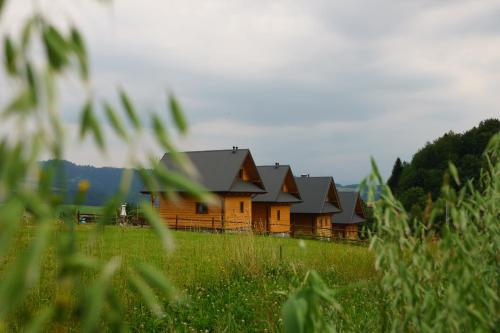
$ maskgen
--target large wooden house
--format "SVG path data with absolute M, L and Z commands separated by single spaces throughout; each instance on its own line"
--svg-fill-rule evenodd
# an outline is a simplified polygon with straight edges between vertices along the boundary
M 160 215 L 172 229 L 198 229 L 211 228 L 228 230 L 235 229 L 250 229 L 252 220 L 252 197 L 258 194 L 266 193 L 265 187 L 249 150 L 235 148 L 228 150 L 194 151 L 185 153 L 197 170 L 200 176 L 197 180 L 209 191 L 216 195 L 217 204 L 208 205 L 204 202 L 200 202 L 182 192 L 177 193 L 181 199 L 174 201 L 168 199 L 164 192 L 154 193 L 148 193 L 158 198 L 158 207 Z M 171 154 L 166 153 L 161 160 L 168 168 L 175 168 Z
M 292 205 L 291 210 L 291 233 L 294 235 L 307 235 L 323 237 L 331 237 L 332 233 L 332 222 L 333 214 L 341 212 L 342 208 L 333 178 L 331 177 L 311 177 L 307 176 L 295 177 L 295 180 L 303 202 Z
M 300 194 L 292 172 L 290 166 L 277 164 L 270 166 L 258 166 L 258 171 L 264 183 L 267 193 L 257 195 L 253 198 L 252 211 L 253 228 L 256 232 L 263 233 L 290 233 L 290 208 L 292 204 L 301 202 Z
M 350 191 L 339 191 L 339 197 L 343 211 L 340 213 L 335 215 L 332 226 L 333 230 L 333 236 L 336 237 L 346 239 L 358 239 L 359 225 L 366 221 L 366 215 L 363 203 L 358 192 Z

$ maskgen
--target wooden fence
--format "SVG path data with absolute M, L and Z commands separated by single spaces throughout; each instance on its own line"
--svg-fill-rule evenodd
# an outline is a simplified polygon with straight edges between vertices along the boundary
M 188 218 L 175 215 L 163 215 L 162 218 L 171 230 L 177 230 L 219 233 L 230 232 L 249 232 L 262 235 L 277 235 L 288 236 L 296 238 L 318 239 L 325 240 L 340 240 L 352 242 L 365 242 L 364 240 L 360 240 L 357 233 L 347 232 L 344 228 L 340 229 L 314 226 L 309 226 L 280 223 L 271 223 L 259 221 L 253 221 L 229 220 L 218 218 Z M 124 219 L 117 215 L 113 217 L 109 224 L 118 224 L 122 223 L 130 225 L 141 226 L 148 225 L 143 216 L 139 215 L 128 216 Z M 79 224 L 84 218 L 86 223 L 97 222 L 101 215 L 95 214 L 82 213 L 78 212 L 76 217 Z M 270 232 L 267 230 L 283 230 L 283 232 Z

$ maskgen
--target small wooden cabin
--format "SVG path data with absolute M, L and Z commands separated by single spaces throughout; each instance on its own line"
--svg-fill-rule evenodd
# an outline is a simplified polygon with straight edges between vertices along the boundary
M 253 199 L 252 208 L 252 224 L 255 231 L 261 233 L 290 233 L 290 208 L 292 204 L 301 202 L 301 198 L 299 192 L 294 176 L 289 165 L 281 165 L 277 164 L 270 166 L 258 166 L 257 168 L 266 189 L 268 193 L 256 195 Z
M 198 202 L 184 193 L 177 192 L 181 199 L 176 201 L 170 200 L 164 191 L 156 193 L 142 192 L 148 193 L 159 200 L 158 207 L 160 215 L 172 229 L 213 229 L 234 230 L 251 229 L 252 215 L 252 197 L 258 194 L 266 193 L 265 187 L 249 150 L 235 147 L 229 150 L 195 151 L 185 153 L 199 173 L 199 182 L 209 191 L 216 195 L 218 203 L 209 205 L 203 202 Z M 177 169 L 170 153 L 166 153 L 161 160 L 169 169 Z
M 306 235 L 324 237 L 331 237 L 332 233 L 332 220 L 333 214 L 343 211 L 341 205 L 334 181 L 332 177 L 312 177 L 308 176 L 295 177 L 295 180 L 303 202 L 292 205 L 291 210 L 291 233 L 295 235 Z
M 360 198 L 359 192 L 351 191 L 340 191 L 339 196 L 343 211 L 335 216 L 332 224 L 333 236 L 338 238 L 356 240 L 358 239 L 359 224 L 366 221 L 366 215 L 361 197 Z

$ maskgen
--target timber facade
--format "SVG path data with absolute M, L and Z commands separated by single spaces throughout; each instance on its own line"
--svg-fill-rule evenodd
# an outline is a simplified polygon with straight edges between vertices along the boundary
M 252 208 L 252 227 L 255 232 L 259 233 L 276 234 L 274 233 L 290 234 L 290 213 L 291 205 L 297 203 L 301 202 L 300 194 L 292 172 L 290 166 L 277 163 L 272 166 L 258 166 L 258 170 L 264 182 L 264 186 L 269 193 L 256 195 L 253 199 Z
M 366 221 L 366 215 L 361 197 L 360 198 L 359 192 L 342 191 L 338 194 L 344 211 L 336 215 L 332 222 L 333 238 L 355 240 L 359 239 L 359 225 Z
M 141 193 L 149 194 L 153 205 L 157 208 L 161 217 L 169 227 L 176 230 L 181 229 L 221 231 L 251 230 L 260 234 L 287 234 L 297 237 L 303 236 L 317 238 L 358 240 L 359 225 L 367 220 L 361 198 L 357 192 L 338 192 L 333 177 L 311 177 L 307 175 L 295 178 L 290 166 L 277 164 L 257 167 L 249 150 L 234 147 L 230 150 L 195 151 L 183 153 L 197 172 L 187 174 L 178 168 L 173 155 L 166 153 L 160 161 L 167 168 L 185 175 L 204 186 L 215 199 L 209 203 L 200 201 L 175 188 L 163 189 L 153 192 L 145 191 Z
M 295 180 L 303 201 L 291 207 L 291 234 L 298 235 L 328 238 L 332 237 L 332 224 L 333 214 L 340 213 L 342 208 L 335 184 L 332 177 L 312 177 L 308 176 L 295 177 Z
M 190 160 L 199 173 L 199 182 L 216 197 L 215 203 L 199 202 L 180 191 L 175 191 L 178 199 L 170 199 L 167 191 L 149 192 L 143 192 L 151 195 L 153 201 L 154 197 L 158 197 L 158 208 L 160 215 L 169 227 L 177 229 L 210 229 L 233 230 L 250 230 L 252 226 L 252 197 L 258 194 L 266 193 L 265 187 L 249 150 L 235 147 L 231 150 L 223 150 L 188 152 L 184 153 Z M 171 155 L 167 153 L 163 157 L 161 161 L 167 168 L 176 170 L 176 167 Z

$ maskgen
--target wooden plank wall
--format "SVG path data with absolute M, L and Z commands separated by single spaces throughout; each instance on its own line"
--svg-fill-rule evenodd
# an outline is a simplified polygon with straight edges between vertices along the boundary
M 237 196 L 229 195 L 224 197 L 224 213 L 225 227 L 228 229 L 240 229 L 251 228 L 252 214 L 252 201 L 250 195 L 245 196 L 239 195 Z M 243 202 L 244 206 L 244 211 L 240 213 L 240 203 Z

